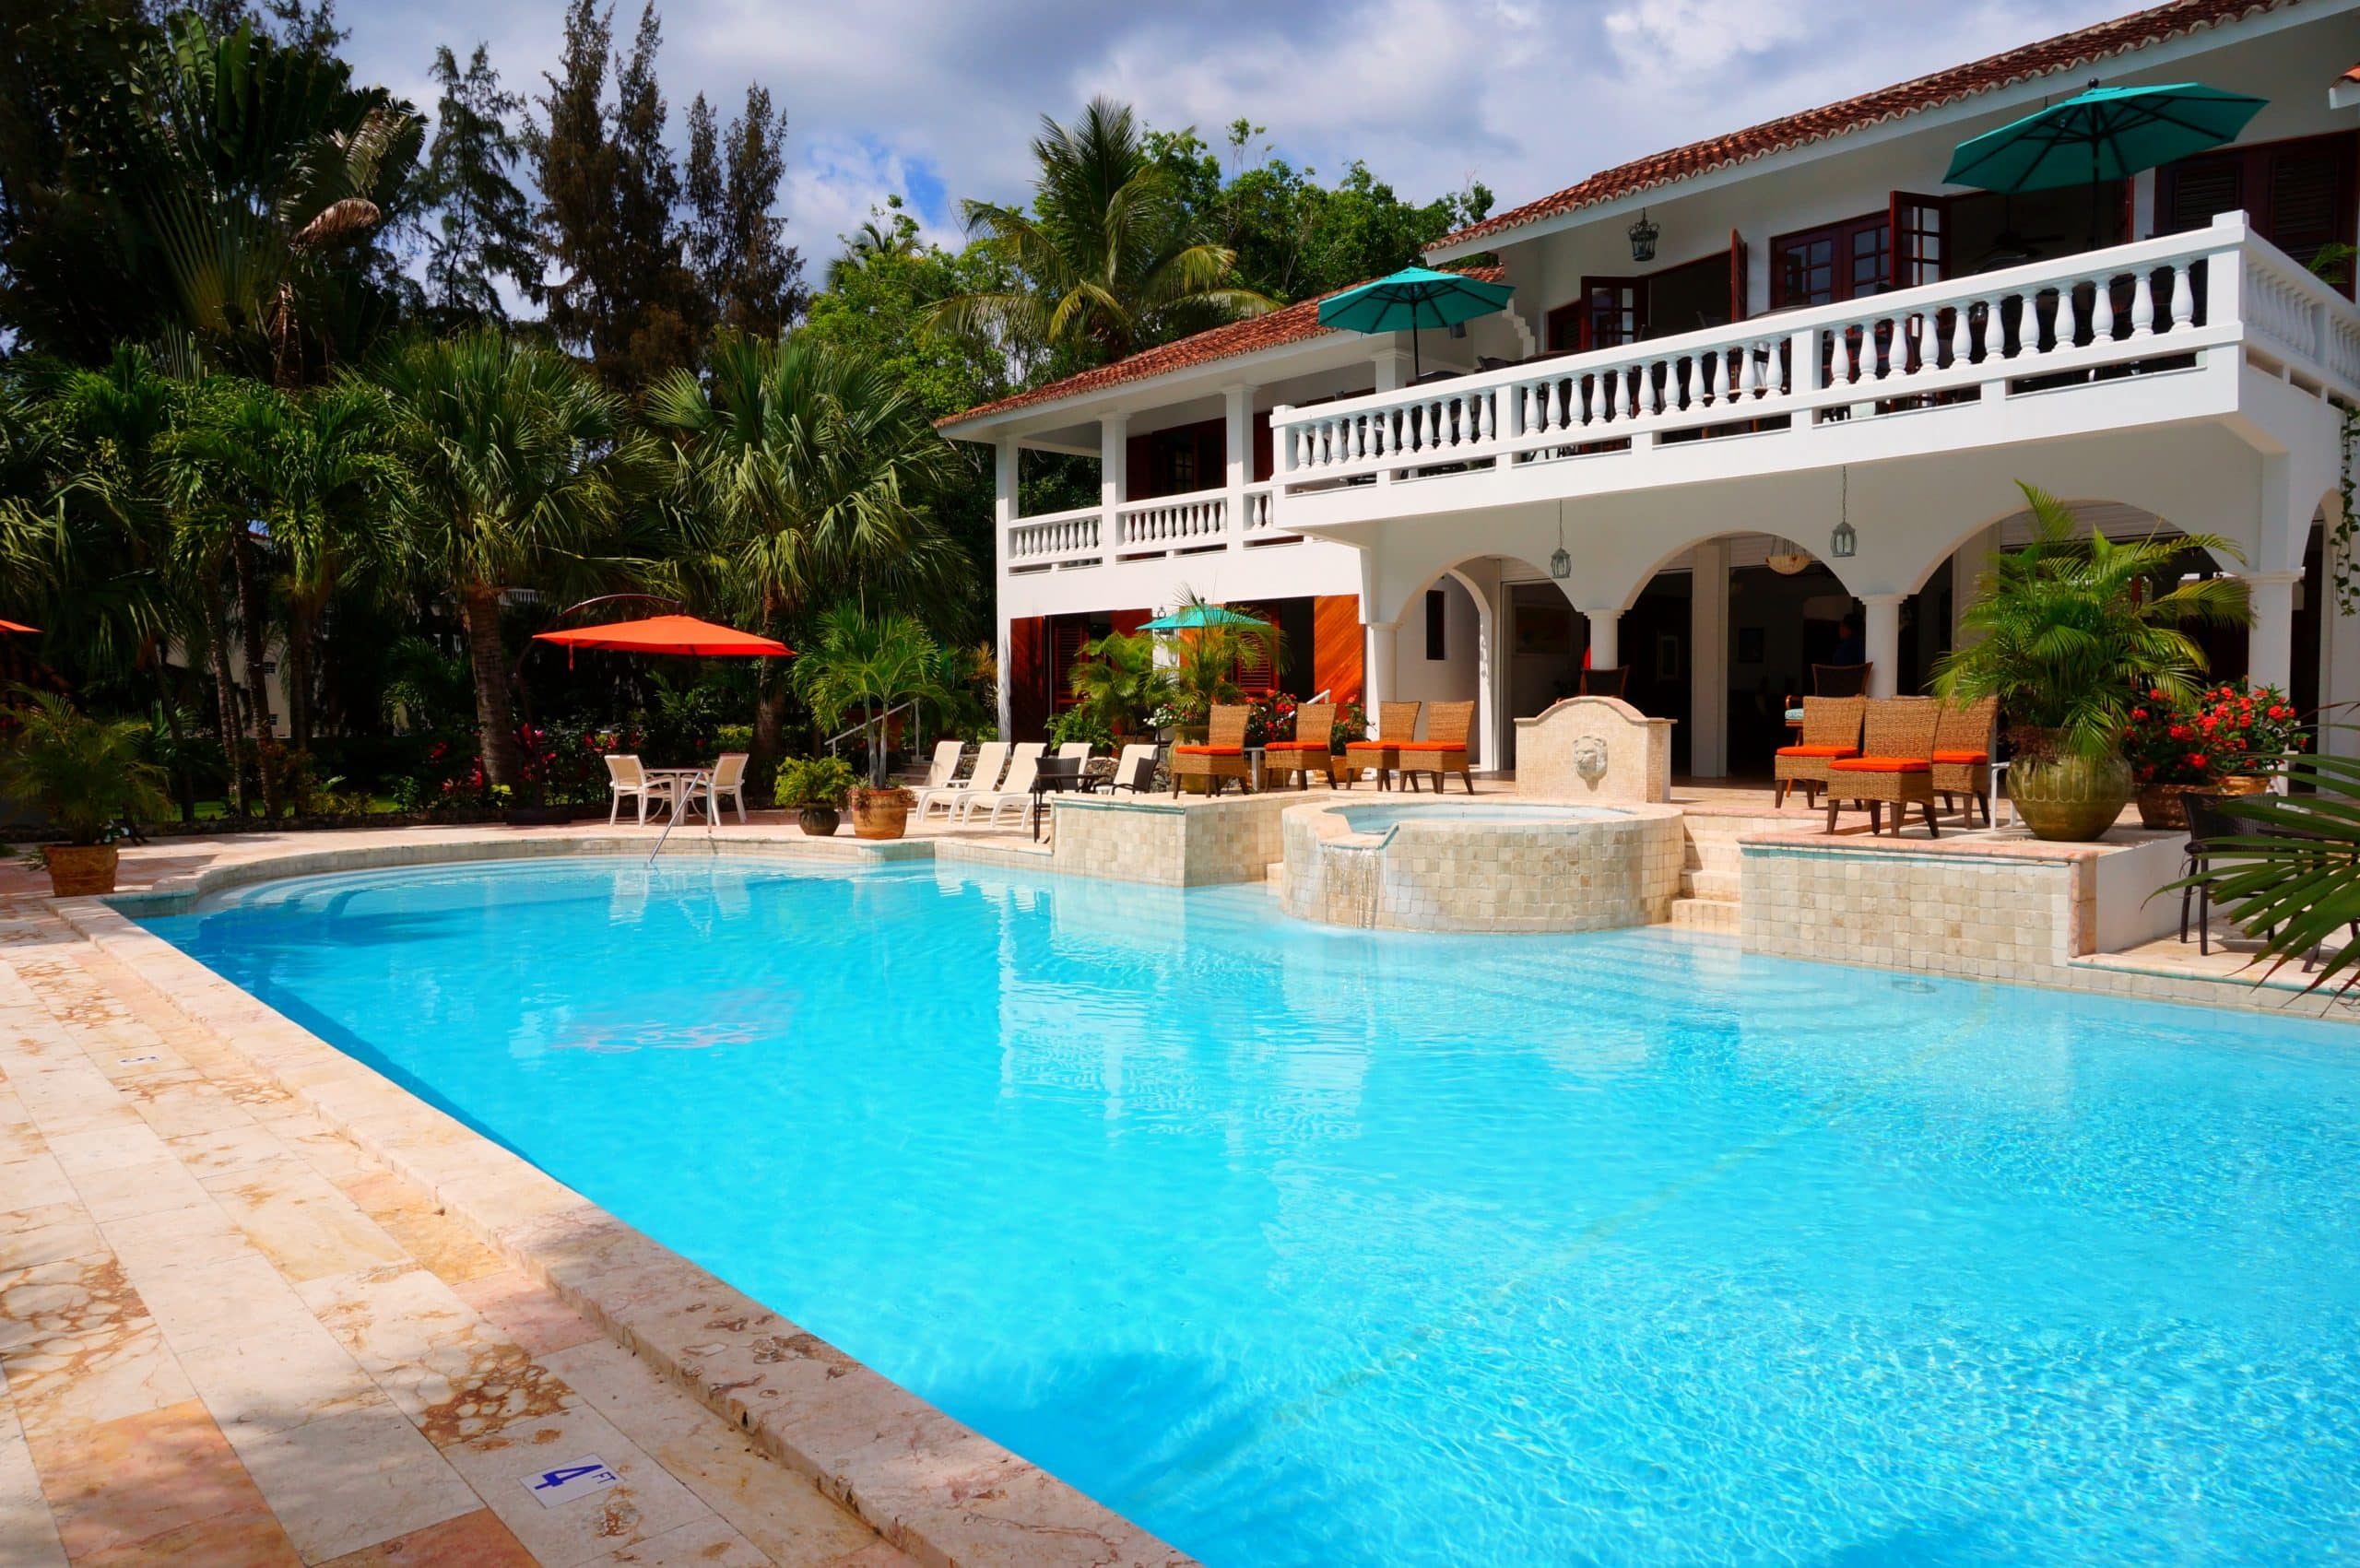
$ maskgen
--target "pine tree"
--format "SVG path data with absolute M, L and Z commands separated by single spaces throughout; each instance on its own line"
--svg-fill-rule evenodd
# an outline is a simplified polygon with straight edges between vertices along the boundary
M 426 273 L 430 303 L 447 324 L 506 321 L 507 313 L 496 278 L 505 277 L 528 296 L 538 283 L 537 255 L 527 201 L 509 175 L 522 152 L 507 119 L 524 107 L 518 96 L 502 90 L 497 71 L 490 65 L 486 46 L 478 42 L 464 73 L 448 46 L 438 47 L 432 74 L 442 94 L 436 112 L 437 127 L 425 172 L 425 201 L 434 211 Z
M 523 140 L 533 160 L 541 200 L 536 221 L 551 279 L 535 292 L 546 308 L 547 325 L 561 345 L 594 357 L 611 336 L 605 319 L 611 306 L 608 254 L 614 221 L 614 153 L 604 94 L 611 41 L 611 7 L 602 8 L 592 0 L 570 0 L 564 28 L 564 45 L 558 73 L 545 75 L 548 92 L 537 100 L 542 118 L 527 124 Z
M 710 107 L 700 93 L 690 112 L 690 141 L 687 187 L 690 209 L 690 253 L 703 297 L 711 301 L 721 324 L 757 336 L 775 336 L 803 313 L 809 298 L 801 281 L 802 261 L 796 248 L 781 242 L 785 220 L 772 214 L 785 173 L 785 113 L 773 112 L 768 89 L 749 85 L 744 112 L 729 125 L 725 151 Z
M 559 277 L 546 289 L 549 325 L 562 343 L 585 354 L 608 387 L 633 394 L 656 373 L 692 361 L 711 321 L 682 256 L 687 238 L 678 219 L 680 178 L 664 137 L 667 112 L 655 71 L 662 28 L 653 3 L 644 7 L 629 55 L 612 51 L 612 12 L 586 0 L 572 0 L 566 18 L 564 56 L 538 104 L 546 120 L 526 131 L 544 201 L 537 216 L 544 251 Z M 610 105 L 604 91 L 610 63 L 616 89 Z

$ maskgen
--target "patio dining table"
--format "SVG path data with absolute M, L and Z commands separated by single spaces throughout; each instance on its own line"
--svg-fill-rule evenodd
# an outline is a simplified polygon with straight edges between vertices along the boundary
M 651 768 L 643 770 L 650 783 L 662 785 L 663 796 L 671 801 L 673 819 L 678 820 L 699 786 L 709 784 L 713 771 L 709 768 L 690 767 L 687 768 Z

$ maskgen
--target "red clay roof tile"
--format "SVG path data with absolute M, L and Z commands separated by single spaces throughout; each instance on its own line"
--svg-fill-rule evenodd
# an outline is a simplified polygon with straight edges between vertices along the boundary
M 2074 70 L 2167 39 L 2274 9 L 2296 0 L 2177 0 L 1859 96 L 1644 158 L 1593 175 L 1585 181 L 1448 235 L 1434 248 L 1481 241 L 1541 220 L 1937 107 L 2018 82 Z
M 938 427 L 958 424 L 1037 404 L 1118 385 L 1326 335 L 1333 331 L 1317 323 L 1317 306 L 1332 295 L 1323 294 L 1257 317 L 1217 326 L 1097 368 L 993 401 L 937 421 Z M 1488 281 L 1500 281 L 1504 269 L 1493 266 L 1454 269 Z

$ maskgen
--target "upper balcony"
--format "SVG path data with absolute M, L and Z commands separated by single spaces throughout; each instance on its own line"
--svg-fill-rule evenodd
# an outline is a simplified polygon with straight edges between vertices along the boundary
M 1307 407 L 1275 410 L 1274 529 L 1352 532 L 1355 524 L 1857 463 L 2187 419 L 2238 417 L 2248 368 L 2319 397 L 2360 403 L 2360 309 L 2252 232 L 2235 212 L 2201 230 L 1605 350 L 1539 358 L 1522 364 Z

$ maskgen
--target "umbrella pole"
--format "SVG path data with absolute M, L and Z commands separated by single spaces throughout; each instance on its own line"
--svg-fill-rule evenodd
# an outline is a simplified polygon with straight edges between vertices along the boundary
M 1420 359 L 1420 332 L 1418 327 L 1413 324 L 1412 332 L 1413 361 L 1413 377 L 1411 385 L 1415 385 L 1422 375 L 1422 368 Z

